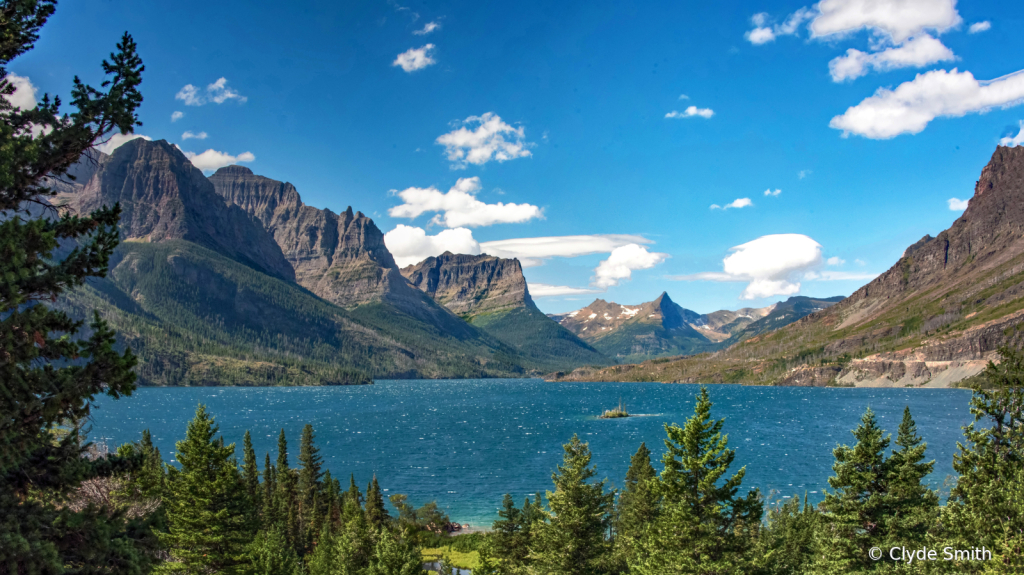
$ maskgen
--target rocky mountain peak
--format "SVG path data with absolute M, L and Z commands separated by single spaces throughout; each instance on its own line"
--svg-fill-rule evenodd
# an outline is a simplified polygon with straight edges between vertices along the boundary
M 138 138 L 119 146 L 110 156 L 101 156 L 89 183 L 73 198 L 72 206 L 84 213 L 119 201 L 122 208 L 120 227 L 124 239 L 155 242 L 174 239 L 186 240 L 208 248 L 274 276 L 291 281 L 294 277 L 294 272 L 275 242 L 251 216 L 237 207 L 224 205 L 213 186 L 179 149 L 165 140 L 151 141 Z
M 524 307 L 537 308 L 530 296 L 520 262 L 516 259 L 499 258 L 485 254 L 476 255 L 456 254 L 447 251 L 439 256 L 428 258 L 422 262 L 402 269 L 402 275 L 413 285 L 456 314 L 464 316 Z

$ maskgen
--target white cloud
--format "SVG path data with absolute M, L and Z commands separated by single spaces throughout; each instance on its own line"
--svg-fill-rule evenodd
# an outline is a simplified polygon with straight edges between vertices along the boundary
M 9 74 L 3 79 L 8 83 L 14 86 L 15 90 L 12 94 L 4 96 L 16 109 L 25 110 L 35 108 L 37 104 L 36 95 L 38 88 L 33 85 L 28 77 L 19 76 L 14 74 Z
M 810 28 L 813 37 L 824 37 L 851 33 L 867 28 L 877 35 L 883 35 L 896 44 L 901 44 L 908 39 L 930 30 L 940 34 L 962 23 L 955 6 L 957 0 L 823 0 L 816 5 L 818 13 L 811 23 Z
M 873 280 L 879 274 L 836 271 L 826 270 L 818 272 L 814 271 L 808 272 L 804 275 L 804 280 L 817 281 L 862 281 Z
M 624 234 L 599 234 L 595 235 L 560 236 L 509 239 L 484 242 L 481 246 L 482 252 L 502 258 L 518 258 L 524 267 L 532 267 L 542 265 L 545 260 L 552 257 L 575 257 L 603 253 L 610 253 L 617 248 L 631 244 L 651 244 L 651 241 L 641 236 Z
M 767 189 L 763 192 L 764 196 L 776 197 L 780 195 L 782 191 L 781 192 L 781 189 L 770 190 L 772 189 Z
M 110 136 L 106 141 L 94 146 L 94 148 L 106 154 L 112 154 L 114 150 L 129 141 L 139 138 L 149 141 L 153 140 L 150 137 L 138 134 L 129 134 L 125 135 L 118 132 Z
M 502 121 L 500 117 L 491 111 L 480 116 L 472 116 L 465 119 L 458 128 L 437 138 L 436 143 L 445 146 L 448 159 L 453 163 L 453 168 L 465 168 L 467 164 L 482 165 L 493 160 L 501 162 L 518 158 L 531 156 L 531 152 L 527 149 L 531 144 L 525 141 L 525 129 L 521 126 L 516 128 Z M 475 124 L 475 129 L 469 129 Z
M 228 86 L 226 78 L 222 77 L 207 86 L 205 90 L 201 90 L 196 86 L 191 84 L 187 84 L 175 95 L 175 99 L 180 100 L 187 106 L 201 106 L 210 102 L 220 104 L 229 100 L 236 100 L 240 103 L 246 102 L 247 98 Z M 174 113 L 172 116 L 172 121 L 176 120 Z
M 723 260 L 723 272 L 707 272 L 670 278 L 686 281 L 700 280 L 726 282 L 749 282 L 739 298 L 747 300 L 769 297 L 775 295 L 792 295 L 800 292 L 800 277 L 822 265 L 821 245 L 809 237 L 801 234 L 776 234 L 763 236 L 741 245 L 730 248 L 731 254 Z
M 720 209 L 724 210 L 732 208 L 741 208 L 751 206 L 753 205 L 752 201 L 748 198 L 739 198 L 724 206 L 720 206 L 716 204 L 712 204 L 709 209 Z
M 595 270 L 592 285 L 604 289 L 617 285 L 622 281 L 630 279 L 632 271 L 651 268 L 667 259 L 670 255 L 662 253 L 649 252 L 646 247 L 634 243 L 615 248 L 605 260 L 601 261 Z
M 904 133 L 915 134 L 921 132 L 935 117 L 958 117 L 971 113 L 983 113 L 995 107 L 1007 108 L 1024 102 L 1024 70 L 989 81 L 977 81 L 970 72 L 936 70 L 917 75 L 914 80 L 903 83 L 893 90 L 881 87 L 870 97 L 830 121 L 830 127 L 842 130 L 844 137 L 851 133 L 873 139 L 888 139 Z
M 689 96 L 685 94 L 681 94 L 678 99 L 681 100 L 689 100 L 690 98 Z
M 1020 121 L 1020 130 L 1016 136 L 1007 136 L 1000 139 L 999 144 L 1003 146 L 1012 147 L 1020 145 L 1024 142 L 1024 121 Z
M 418 263 L 429 257 L 441 255 L 446 251 L 458 254 L 477 255 L 481 253 L 481 246 L 473 237 L 471 229 L 461 228 L 444 230 L 434 236 L 430 236 L 421 228 L 403 225 L 399 224 L 396 228 L 388 232 L 384 236 L 385 245 L 394 257 L 399 268 Z
M 833 59 L 829 64 L 830 75 L 835 83 L 850 80 L 866 75 L 870 69 L 881 72 L 908 67 L 922 67 L 939 62 L 956 60 L 954 53 L 940 41 L 928 35 L 923 35 L 911 39 L 901 45 L 873 53 L 869 53 L 854 49 L 848 49 L 845 55 Z
M 476 194 L 481 188 L 479 177 L 461 178 L 446 194 L 433 187 L 427 188 L 412 187 L 394 193 L 404 202 L 388 210 L 389 216 L 399 218 L 414 218 L 424 213 L 431 212 L 439 213 L 431 222 L 451 228 L 487 226 L 499 223 L 518 223 L 544 217 L 541 208 L 530 204 L 501 203 L 487 204 L 477 199 Z
M 798 179 L 803 179 L 807 176 L 813 173 L 812 172 L 811 170 L 802 170 L 798 172 Z
M 572 295 L 600 293 L 600 290 L 585 288 L 581 288 L 566 286 L 559 286 L 532 282 L 528 284 L 528 290 L 531 296 L 535 298 Z
M 744 37 L 754 45 L 762 45 L 775 40 L 778 36 L 795 35 L 804 22 L 812 18 L 817 14 L 812 9 L 800 8 L 786 19 L 783 23 L 772 26 L 768 25 L 770 19 L 768 13 L 759 13 L 752 16 L 751 21 L 755 28 L 745 33 Z
M 192 131 L 187 131 L 182 134 L 181 138 L 182 140 L 195 139 L 202 140 L 207 138 L 208 136 L 206 132 L 193 133 Z
M 974 34 L 989 30 L 991 27 L 991 23 L 988 21 L 982 21 L 971 24 L 968 30 L 969 34 Z
M 184 113 L 180 111 L 174 111 L 171 116 L 171 121 L 172 123 L 184 117 Z
M 837 266 L 838 265 L 842 265 L 846 263 L 846 262 L 837 256 L 832 256 L 826 260 L 827 265 Z
M 391 65 L 401 67 L 405 72 L 410 73 L 437 63 L 433 57 L 433 53 L 435 49 L 435 45 L 429 43 L 419 48 L 411 48 L 397 56 Z
M 968 206 L 969 200 L 963 200 L 956 198 L 951 198 L 947 201 L 949 210 L 954 211 L 964 211 Z
M 695 106 L 689 106 L 683 112 L 673 111 L 665 114 L 665 118 L 686 118 L 698 116 L 706 119 L 711 118 L 714 114 L 713 110 L 709 108 L 698 108 Z
M 190 160 L 193 165 L 203 171 L 210 171 L 241 162 L 251 162 L 255 160 L 255 156 L 249 152 L 244 152 L 236 156 L 211 149 L 209 149 L 199 154 L 191 152 L 184 152 L 185 156 Z
M 745 33 L 745 38 L 753 44 L 756 45 L 761 45 L 775 40 L 775 34 L 771 28 L 763 27 L 758 27 Z
M 426 23 L 423 28 L 419 30 L 414 31 L 413 34 L 418 35 L 426 35 L 440 28 L 440 24 L 435 21 Z

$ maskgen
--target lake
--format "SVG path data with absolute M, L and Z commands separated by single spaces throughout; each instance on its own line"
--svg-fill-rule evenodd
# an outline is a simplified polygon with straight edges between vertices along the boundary
M 699 386 L 650 383 L 551 383 L 536 379 L 492 379 L 484 380 L 384 380 L 368 386 L 281 388 L 139 388 L 132 396 L 118 400 L 100 398 L 93 412 L 90 439 L 113 447 L 137 439 L 147 427 L 168 463 L 174 460 L 174 442 L 182 439 L 198 403 L 206 404 L 228 442 L 234 442 L 239 460 L 244 432 L 250 430 L 261 471 L 267 450 L 275 461 L 278 432 L 284 428 L 289 441 L 289 463 L 295 466 L 302 426 L 312 423 L 325 465 L 346 487 L 353 472 L 362 491 L 375 473 L 386 496 L 404 492 L 416 506 L 435 499 L 455 521 L 489 527 L 505 492 L 511 493 L 519 506 L 526 495 L 552 488 L 551 475 L 562 456 L 561 446 L 575 433 L 590 444 L 599 477 L 607 477 L 612 485 L 621 485 L 631 456 L 644 441 L 653 452 L 659 472 L 666 422 L 682 424 L 691 414 Z M 709 385 L 714 418 L 724 418 L 730 446 L 737 450 L 735 468 L 748 467 L 743 485 L 790 496 L 808 492 L 817 499 L 831 474 L 832 450 L 838 443 L 852 443 L 852 431 L 868 405 L 875 411 L 882 427 L 895 435 L 905 405 L 909 407 L 936 466 L 928 481 L 938 489 L 950 473 L 962 426 L 972 421 L 968 406 L 971 391 L 946 389 L 750 387 L 735 385 Z M 621 398 L 629 412 L 646 416 L 604 420 L 596 419 L 603 410 L 617 406 Z

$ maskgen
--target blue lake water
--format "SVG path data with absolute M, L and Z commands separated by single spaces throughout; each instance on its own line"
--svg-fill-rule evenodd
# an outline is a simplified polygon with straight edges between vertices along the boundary
M 137 439 L 147 427 L 168 463 L 174 461 L 174 442 L 181 439 L 198 403 L 206 404 L 228 442 L 236 442 L 239 459 L 244 431 L 250 430 L 261 469 L 267 450 L 275 461 L 277 435 L 283 427 L 289 440 L 289 461 L 295 465 L 301 428 L 312 423 L 327 468 L 347 486 L 351 472 L 362 490 L 375 473 L 386 495 L 405 493 L 416 506 L 435 499 L 454 520 L 489 527 L 505 492 L 511 493 L 519 505 L 526 495 L 552 488 L 551 474 L 562 458 L 562 445 L 575 433 L 589 443 L 599 475 L 621 486 L 631 456 L 643 441 L 653 451 L 659 471 L 666 422 L 682 424 L 691 414 L 698 386 L 625 383 L 550 383 L 535 379 L 492 379 L 488 380 L 417 380 L 381 381 L 369 386 L 288 388 L 139 388 L 132 396 L 115 401 L 102 397 L 93 413 L 91 440 L 114 446 Z M 905 406 L 909 406 L 936 467 L 929 479 L 935 489 L 948 477 L 962 426 L 970 422 L 969 391 L 938 389 L 748 387 L 735 385 L 709 385 L 714 417 L 724 418 L 730 446 L 737 450 L 736 465 L 748 467 L 744 485 L 785 495 L 819 496 L 831 473 L 832 449 L 839 443 L 852 443 L 852 431 L 868 405 L 875 411 L 883 428 L 895 434 Z M 648 416 L 600 421 L 595 417 L 621 400 L 630 412 Z

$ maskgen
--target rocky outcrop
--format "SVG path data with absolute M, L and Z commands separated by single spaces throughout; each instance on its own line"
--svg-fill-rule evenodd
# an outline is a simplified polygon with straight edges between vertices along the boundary
M 530 296 L 521 265 L 517 259 L 504 259 L 485 254 L 477 255 L 454 254 L 446 252 L 440 256 L 428 258 L 422 262 L 402 269 L 401 273 L 411 284 L 457 315 L 468 316 L 523 307 L 536 307 Z
M 424 309 L 425 298 L 405 281 L 385 245 L 383 235 L 370 218 L 349 208 L 340 214 L 304 205 L 294 185 L 257 175 L 247 168 L 240 166 L 230 166 L 220 169 L 208 179 L 226 204 L 239 207 L 259 220 L 281 249 L 294 270 L 297 283 L 330 302 L 346 307 L 374 301 L 386 300 L 418 315 L 437 315 L 437 309 Z
M 190 241 L 276 277 L 290 281 L 294 279 L 294 272 L 274 240 L 255 219 L 238 207 L 226 205 L 220 199 L 213 186 L 176 147 L 166 141 L 149 141 L 139 138 L 123 144 L 109 156 L 101 156 L 90 179 L 81 191 L 70 198 L 70 205 L 82 214 L 119 201 L 122 209 L 120 228 L 124 240 L 157 242 L 162 240 L 179 239 Z

